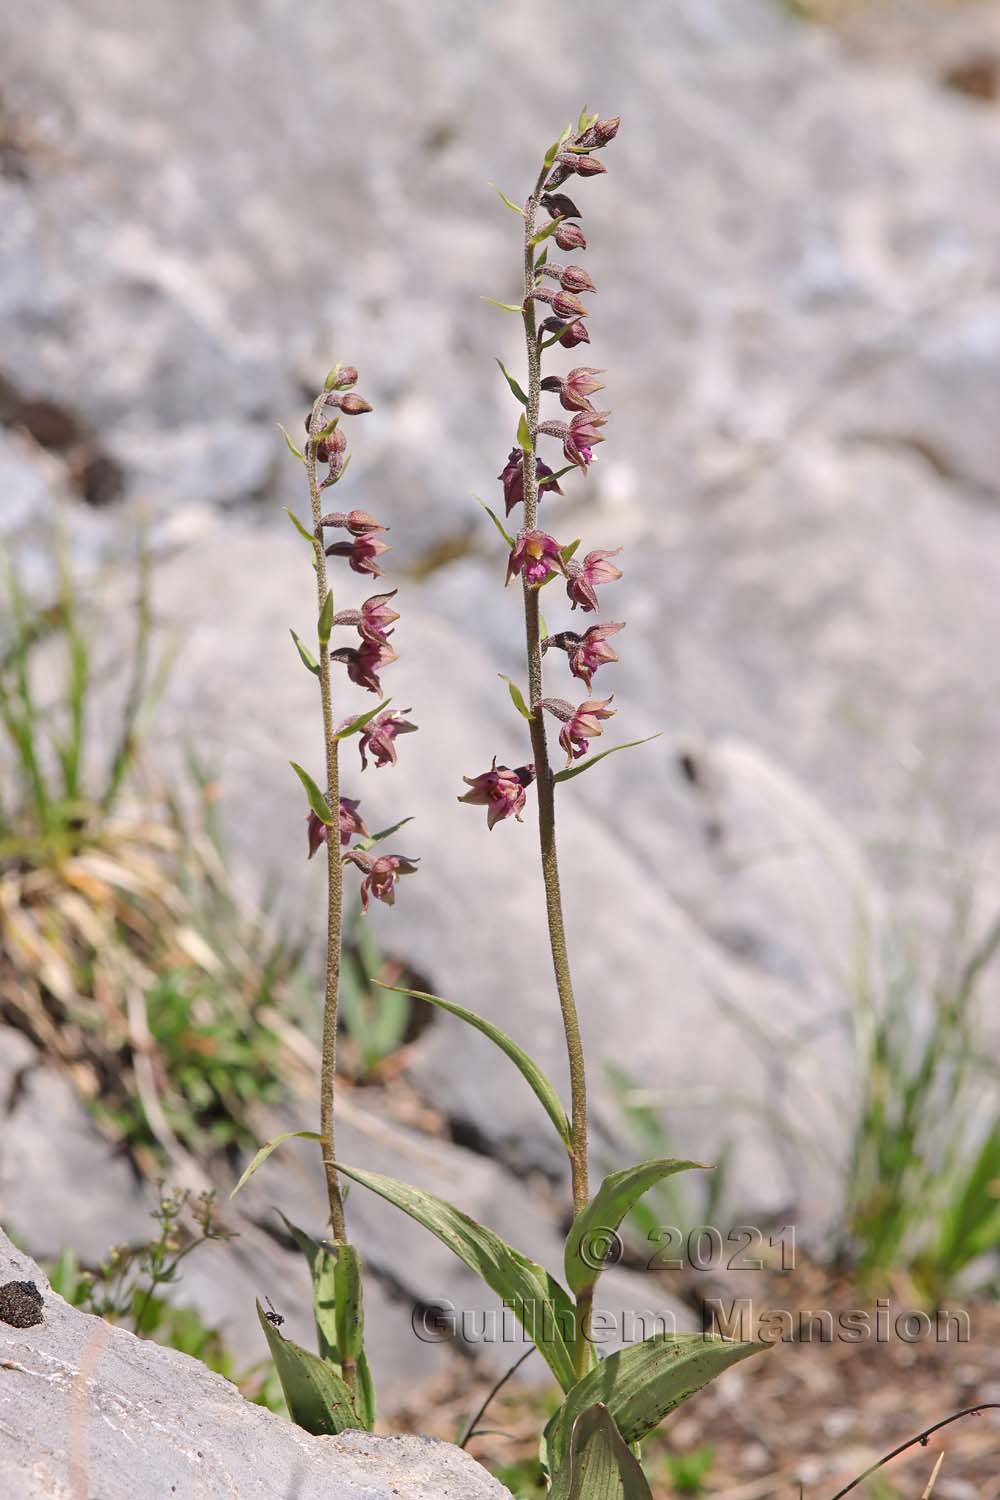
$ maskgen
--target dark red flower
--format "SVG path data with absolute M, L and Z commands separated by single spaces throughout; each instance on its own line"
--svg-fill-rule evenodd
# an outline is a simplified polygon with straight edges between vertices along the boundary
M 485 805 L 488 809 L 488 828 L 492 829 L 498 821 L 513 816 L 519 821 L 525 804 L 525 789 L 535 778 L 534 766 L 523 766 L 514 770 L 505 766 L 497 767 L 495 756 L 490 771 L 473 778 L 462 777 L 471 790 L 457 799 L 472 805 Z
M 508 516 L 515 506 L 524 501 L 523 452 L 519 447 L 513 447 L 505 466 L 499 478 L 503 485 L 506 512 Z M 536 456 L 536 478 L 540 480 L 552 476 L 553 470 Z M 539 497 L 546 492 L 563 493 L 558 481 L 554 481 L 539 488 Z
M 344 856 L 345 862 L 352 862 L 362 871 L 363 877 L 360 889 L 362 911 L 367 912 L 371 896 L 391 906 L 395 904 L 395 887 L 397 879 L 403 875 L 416 872 L 417 861 L 403 856 L 391 855 L 374 856 L 364 851 L 353 849 Z
M 361 733 L 359 743 L 362 765 L 363 770 L 367 768 L 367 758 L 366 753 L 370 751 L 377 769 L 389 763 L 395 765 L 397 761 L 394 739 L 398 735 L 417 731 L 417 726 L 400 717 L 391 711 L 386 711 L 368 724 Z M 403 713 L 412 711 L 406 708 Z
M 621 548 L 608 550 L 599 548 L 587 554 L 582 563 L 570 558 L 566 565 L 567 593 L 574 609 L 579 606 L 586 612 L 596 612 L 599 606 L 596 590 L 597 586 L 621 577 L 621 571 L 607 560 L 620 554 Z

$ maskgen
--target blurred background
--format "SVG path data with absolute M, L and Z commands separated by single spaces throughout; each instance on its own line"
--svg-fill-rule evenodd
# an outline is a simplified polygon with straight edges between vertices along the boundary
M 520 371 L 519 321 L 480 299 L 519 297 L 519 225 L 489 184 L 522 200 L 546 145 L 584 105 L 624 119 L 603 177 L 581 187 L 593 301 L 586 361 L 606 370 L 607 439 L 588 478 L 568 480 L 554 531 L 623 552 L 607 611 L 628 625 L 598 686 L 616 696 L 612 741 L 664 735 L 568 786 L 560 809 L 565 898 L 593 1084 L 598 1164 L 610 1169 L 639 1144 L 718 1163 L 632 1224 L 613 1296 L 696 1320 L 706 1291 L 778 1304 L 972 1308 L 971 1343 L 781 1349 L 762 1380 L 736 1370 L 665 1431 L 660 1492 L 761 1497 L 847 1475 L 919 1423 L 1000 1391 L 995 1296 L 1000 1219 L 999 1005 L 1000 799 L 1000 5 L 987 0 L 682 0 L 322 4 L 45 0 L 0 11 L 0 719 L 0 1220 L 72 1296 L 202 1356 L 270 1402 L 251 1298 L 270 1290 L 298 1337 L 308 1337 L 309 1287 L 273 1204 L 318 1231 L 323 1193 L 304 1147 L 259 1176 L 177 1281 L 147 1297 L 151 1237 L 196 1247 L 200 1193 L 227 1191 L 260 1138 L 313 1122 L 323 876 L 306 857 L 302 794 L 286 762 L 320 763 L 315 691 L 287 636 L 311 631 L 308 564 L 281 507 L 304 508 L 303 473 L 284 449 L 334 360 L 355 363 L 374 413 L 352 423 L 353 470 L 336 497 L 392 526 L 386 569 L 401 614 L 385 688 L 419 725 L 393 773 L 346 774 L 372 829 L 413 815 L 399 846 L 422 862 L 394 909 L 351 920 L 345 1011 L 344 1156 L 435 1187 L 542 1259 L 553 1258 L 567 1187 L 530 1095 L 474 1031 L 377 995 L 375 977 L 405 978 L 500 1020 L 561 1082 L 564 1071 L 530 822 L 497 827 L 456 802 L 462 776 L 527 758 L 526 738 L 497 673 L 522 676 L 517 590 L 503 591 L 504 549 L 474 497 L 495 507 L 518 413 L 493 358 Z M 408 1222 L 353 1194 L 348 1212 L 370 1267 L 369 1326 L 386 1421 L 449 1435 L 516 1352 L 468 1339 L 422 1345 L 410 1312 L 444 1297 L 479 1309 L 483 1294 Z M 658 1229 L 760 1228 L 769 1270 L 733 1280 L 729 1249 L 654 1275 Z M 541 1493 L 517 1440 L 540 1400 L 528 1362 L 494 1436 L 472 1445 L 522 1495 Z M 936 1494 L 999 1496 L 996 1427 L 957 1436 Z M 919 1494 L 919 1459 L 872 1495 Z

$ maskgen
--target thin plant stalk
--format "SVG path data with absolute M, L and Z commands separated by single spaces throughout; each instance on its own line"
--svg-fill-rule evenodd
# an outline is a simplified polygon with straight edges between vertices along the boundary
M 536 775 L 540 846 L 550 947 L 565 1036 L 571 1092 L 572 1149 L 570 1155 L 574 1212 L 579 1213 L 589 1202 L 587 1089 L 584 1052 L 571 974 L 559 878 L 555 821 L 555 787 L 542 712 L 536 709 L 529 724 Z M 548 168 L 543 167 L 524 209 L 524 293 L 523 314 L 528 374 L 526 420 L 529 433 L 534 434 L 538 424 L 541 387 L 541 354 L 533 295 L 535 288 L 535 219 Z M 535 705 L 544 693 L 538 589 L 523 580 L 523 591 L 529 695 L 528 702 Z M 579 1374 L 586 1372 L 593 1292 L 589 1289 L 577 1301 L 575 1357 Z M 529 530 L 536 528 L 538 497 L 534 436 L 529 450 L 524 453 L 524 527 Z
M 326 799 L 336 821 L 326 840 L 328 867 L 327 894 L 327 942 L 321 1064 L 320 1133 L 332 1236 L 335 1244 L 347 1243 L 342 1191 L 336 1166 L 334 1111 L 343 908 L 343 870 L 341 862 L 338 811 L 340 806 L 338 744 L 334 736 L 333 709 L 328 640 L 320 639 L 318 656 L 326 765 Z M 322 612 L 329 592 L 327 568 L 321 529 L 322 500 L 317 472 L 316 442 L 310 441 L 305 449 L 314 536 L 320 537 L 315 546 L 315 563 L 317 594 L 317 619 Z M 310 439 L 323 427 L 324 392 L 318 397 L 312 409 L 309 426 Z

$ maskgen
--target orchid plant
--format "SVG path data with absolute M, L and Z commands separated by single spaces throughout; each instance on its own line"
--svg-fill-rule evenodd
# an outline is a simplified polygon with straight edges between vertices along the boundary
M 570 1092 L 569 1114 L 552 1083 L 521 1045 L 485 1017 L 456 1002 L 413 990 L 401 990 L 455 1015 L 492 1039 L 532 1089 L 567 1155 L 574 1215 L 565 1246 L 562 1281 L 455 1206 L 398 1180 L 337 1162 L 334 1143 L 333 1097 L 343 864 L 352 863 L 363 872 L 361 899 L 393 900 L 396 881 L 415 867 L 404 856 L 370 855 L 375 841 L 359 818 L 358 803 L 339 796 L 338 746 L 348 734 L 361 733 L 362 758 L 381 766 L 395 761 L 395 739 L 415 727 L 383 705 L 334 731 L 329 663 L 343 663 L 351 680 L 380 695 L 379 671 L 395 658 L 385 627 L 396 619 L 388 594 L 375 595 L 358 609 L 335 612 L 326 577 L 326 557 L 345 558 L 356 572 L 378 576 L 382 527 L 363 511 L 323 515 L 320 491 L 343 476 L 346 444 L 338 418 L 370 409 L 352 390 L 357 372 L 336 368 L 311 411 L 305 455 L 312 506 L 312 530 L 297 524 L 315 551 L 319 659 L 295 639 L 303 663 L 319 677 L 327 751 L 326 793 L 297 765 L 309 802 L 309 851 L 327 844 L 329 891 L 328 958 L 320 1133 L 329 1199 L 330 1241 L 316 1241 L 290 1225 L 313 1270 L 320 1357 L 291 1344 L 261 1315 L 295 1421 L 318 1432 L 372 1424 L 374 1403 L 362 1349 L 359 1261 L 346 1236 L 340 1181 L 344 1176 L 385 1198 L 434 1234 L 512 1309 L 563 1391 L 561 1403 L 544 1430 L 541 1447 L 551 1500 L 651 1500 L 639 1461 L 640 1443 L 668 1412 L 728 1367 L 765 1347 L 701 1334 L 659 1334 L 599 1360 L 591 1330 L 594 1299 L 608 1247 L 625 1216 L 655 1183 L 700 1164 L 662 1157 L 612 1173 L 592 1192 L 589 1176 L 586 1068 L 561 897 L 556 838 L 556 788 L 613 754 L 643 740 L 589 753 L 614 711 L 612 696 L 593 697 L 593 677 L 619 659 L 610 642 L 625 626 L 621 620 L 597 620 L 582 631 L 563 628 L 550 633 L 541 615 L 541 591 L 558 582 L 573 613 L 602 615 L 601 589 L 621 578 L 617 548 L 593 547 L 578 560 L 579 540 L 563 543 L 539 524 L 540 505 L 555 518 L 561 479 L 589 472 L 610 413 L 593 407 L 603 371 L 590 365 L 542 376 L 544 355 L 591 342 L 583 297 L 597 290 L 584 267 L 548 261 L 551 249 L 575 254 L 588 248 L 575 201 L 559 189 L 571 178 L 589 179 L 606 173 L 600 153 L 617 137 L 619 121 L 584 113 L 549 149 L 524 207 L 500 195 L 522 222 L 522 299 L 502 306 L 522 319 L 526 369 L 523 383 L 499 364 L 519 409 L 515 442 L 500 473 L 506 518 L 488 512 L 506 547 L 506 584 L 519 579 L 523 603 L 527 691 L 508 681 L 512 703 L 527 722 L 531 753 L 521 766 L 497 765 L 466 779 L 461 802 L 486 808 L 488 829 L 509 818 L 521 822 L 534 787 L 550 951 L 566 1046 Z M 542 670 L 559 656 L 588 695 L 581 700 L 546 694 Z M 330 630 L 340 625 L 357 629 L 361 645 L 329 650 Z M 560 443 L 564 464 L 555 470 L 537 452 L 542 439 Z M 555 720 L 565 765 L 552 768 L 548 720 Z M 554 395 L 566 417 L 541 416 L 542 395 Z M 352 539 L 323 548 L 326 527 L 345 528 Z M 284 1136 L 263 1146 L 243 1179 L 280 1143 Z M 317 481 L 321 460 L 331 472 Z

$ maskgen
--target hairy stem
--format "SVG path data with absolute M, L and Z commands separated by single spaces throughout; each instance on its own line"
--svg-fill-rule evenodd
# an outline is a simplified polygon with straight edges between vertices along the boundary
M 328 642 L 319 641 L 320 682 L 326 765 L 326 795 L 335 824 L 327 830 L 326 847 L 328 863 L 327 902 L 327 943 L 321 1069 L 320 1133 L 333 1243 L 346 1243 L 343 1197 L 336 1169 L 334 1111 L 339 991 L 342 940 L 343 870 L 340 857 L 338 744 L 334 738 L 333 709 Z M 327 568 L 320 524 L 322 500 L 318 479 L 315 443 L 310 439 L 306 453 L 314 537 L 318 619 L 328 594 Z M 309 427 L 310 438 L 323 427 L 324 394 L 320 394 L 312 409 Z
M 534 712 L 530 727 L 537 786 L 541 859 L 551 953 L 566 1042 L 571 1092 L 572 1149 L 570 1155 L 574 1212 L 579 1213 L 589 1201 L 587 1096 L 584 1052 L 572 982 L 560 888 L 555 829 L 555 785 L 549 758 L 544 720 L 541 710 Z M 525 208 L 524 237 L 524 293 L 523 316 L 528 370 L 526 422 L 532 437 L 531 451 L 524 454 L 524 519 L 526 530 L 536 528 L 538 497 L 534 435 L 539 419 L 541 383 L 541 354 L 532 295 L 535 289 L 535 247 L 532 243 L 539 201 L 548 168 L 543 168 Z M 529 697 L 532 706 L 544 695 L 538 588 L 523 586 Z M 578 1372 L 582 1374 L 589 1364 L 590 1297 L 577 1302 L 576 1356 Z

